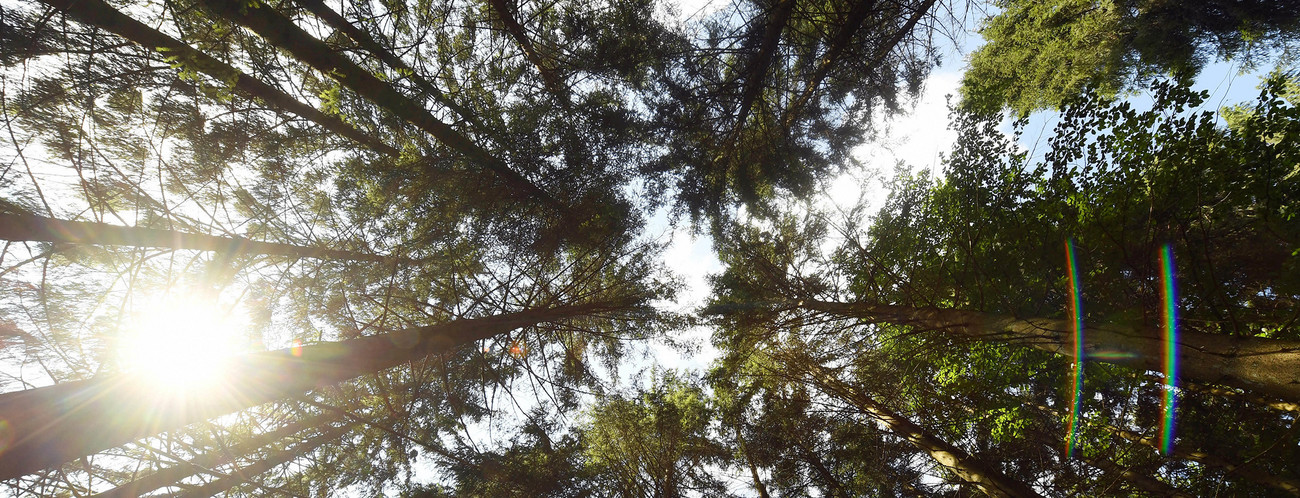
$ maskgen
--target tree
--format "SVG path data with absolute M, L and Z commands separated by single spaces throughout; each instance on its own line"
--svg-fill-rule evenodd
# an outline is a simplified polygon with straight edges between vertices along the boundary
M 1039 496 L 1031 487 L 1003 473 L 1000 466 L 943 439 L 940 435 L 875 399 L 870 392 L 881 388 L 873 378 L 873 364 L 885 359 L 876 351 L 864 351 L 857 333 L 825 322 L 784 322 L 772 328 L 724 318 L 719 325 L 727 329 L 726 356 L 711 375 L 724 405 L 734 410 L 729 416 L 745 419 L 756 411 L 747 440 L 766 442 L 753 460 L 774 467 L 772 484 L 788 489 L 803 480 L 833 496 L 851 496 L 872 493 L 919 492 L 910 468 L 917 465 L 899 454 L 915 453 L 934 465 L 936 475 L 953 484 L 969 487 L 994 496 Z M 792 448 L 794 454 L 772 459 L 775 448 Z M 928 418 L 923 424 L 936 426 L 937 418 Z M 874 434 L 870 427 L 879 427 L 884 434 Z M 822 439 L 828 438 L 831 444 L 821 448 Z M 798 462 L 807 462 L 803 469 L 796 466 Z M 788 327 L 798 333 L 781 332 Z M 884 454 L 879 448 L 891 448 Z
M 1189 82 L 1210 58 L 1244 59 L 1246 64 L 1256 64 L 1271 50 L 1283 45 L 1291 51 L 1300 17 L 1288 6 L 1266 1 L 1228 2 L 1218 1 L 1192 5 L 1154 1 L 1073 1 L 1033 2 L 1008 0 L 994 3 L 999 12 L 984 20 L 979 33 L 988 41 L 971 56 L 970 69 L 963 77 L 963 106 L 982 112 L 995 112 L 1008 108 L 1021 115 L 1040 109 L 1061 107 L 1090 87 L 1107 99 L 1143 87 L 1154 76 L 1167 74 Z
M 653 385 L 632 399 L 613 397 L 601 401 L 589 410 L 590 421 L 582 430 L 585 446 L 585 455 L 594 474 L 594 480 L 617 495 L 634 496 L 674 497 L 697 493 L 707 496 L 722 495 L 722 484 L 708 474 L 708 467 L 721 462 L 724 452 L 710 436 L 711 415 L 704 390 L 668 372 L 662 379 L 657 376 L 652 380 Z
M 189 461 L 135 479 L 126 484 L 98 494 L 103 498 L 140 496 L 160 488 L 174 484 L 193 474 L 228 463 L 232 460 L 252 453 L 267 445 L 301 433 L 312 428 L 326 426 L 337 417 L 327 415 L 320 417 L 295 421 L 274 430 L 265 432 L 226 448 L 224 452 L 217 452 L 201 455 Z
M 596 302 L 550 309 L 528 310 L 502 316 L 478 318 L 331 343 L 297 347 L 293 349 L 250 354 L 237 359 L 224 381 L 226 395 L 198 398 L 183 395 L 162 399 L 162 405 L 148 401 L 158 396 L 126 375 L 76 382 L 0 395 L 0 411 L 10 423 L 13 440 L 2 457 L 5 466 L 0 478 L 10 478 L 53 466 L 145 436 L 233 411 L 389 368 L 539 322 L 613 311 L 632 305 L 635 301 L 602 303 Z M 111 417 L 120 417 L 128 422 L 109 431 L 93 422 Z
M 1136 385 L 1118 368 L 1105 368 L 1105 363 L 1089 363 L 1083 393 L 1098 393 L 1097 399 L 1087 401 L 1077 416 L 1086 421 L 1077 437 L 1069 431 L 1061 408 L 1047 420 L 1024 411 L 1027 402 L 1069 406 L 1071 393 L 1061 387 L 1070 360 L 991 335 L 957 336 L 927 320 L 897 317 L 859 319 L 814 311 L 820 305 L 803 295 L 805 302 L 715 303 L 711 309 L 728 331 L 726 342 L 718 344 L 737 358 L 727 362 L 755 362 L 755 349 L 781 347 L 787 352 L 778 359 L 759 363 L 766 375 L 790 377 L 801 371 L 837 372 L 819 382 L 815 374 L 804 374 L 804 379 L 867 414 L 878 414 L 900 424 L 901 434 L 915 434 L 923 448 L 943 453 L 976 455 L 974 462 L 1000 462 L 1001 472 L 1013 480 L 1032 481 L 1056 494 L 1113 486 L 1130 487 L 1135 478 L 1101 462 L 1091 469 L 1070 467 L 1061 442 L 1075 437 L 1084 461 L 1110 453 L 1098 447 L 1109 435 L 1095 424 L 1136 425 L 1148 431 L 1160 416 L 1153 407 L 1156 393 L 1150 381 Z M 1268 451 L 1269 443 L 1236 440 L 1241 435 L 1253 440 L 1256 429 L 1291 438 L 1285 423 L 1275 415 L 1263 415 L 1259 407 L 1225 409 L 1215 401 L 1183 395 L 1179 406 L 1179 434 L 1230 422 L 1221 419 L 1204 425 L 1201 414 L 1224 416 L 1251 427 L 1217 442 L 1202 442 L 1198 436 L 1180 436 L 1174 459 L 1190 459 L 1191 447 L 1227 449 L 1247 445 L 1246 453 Z M 907 419 L 873 399 L 877 396 L 925 415 L 926 422 L 943 427 L 932 432 L 903 424 Z M 940 430 L 975 447 L 956 452 L 944 444 Z M 798 283 L 770 278 L 763 288 L 793 292 Z M 1232 473 L 1245 489 L 1253 489 L 1250 481 L 1271 482 L 1246 472 Z M 781 422 L 752 423 L 765 431 L 790 432 Z M 1199 485 L 1213 485 L 1220 473 L 1191 477 Z M 743 379 L 756 373 L 729 371 L 724 378 Z M 749 253 L 737 258 L 751 264 L 763 256 Z M 791 247 L 790 239 L 777 240 L 765 247 Z M 782 411 L 777 420 L 797 419 L 789 411 Z M 1150 459 L 1125 464 L 1151 466 Z M 734 263 L 723 279 L 736 276 Z M 773 410 L 771 402 L 764 402 L 764 410 Z M 962 482 L 959 473 L 949 482 Z M 741 397 L 741 407 L 752 403 Z M 1291 473 L 1279 468 L 1271 472 Z
M 302 103 L 255 78 L 245 74 L 199 50 L 155 30 L 121 13 L 104 1 L 75 2 L 60 0 L 52 0 L 46 4 L 76 18 L 80 21 L 113 32 L 142 46 L 166 53 L 190 69 L 204 73 L 215 79 L 231 86 L 237 91 L 245 93 L 270 105 L 301 116 L 333 132 L 373 148 L 379 152 L 389 155 L 399 155 L 398 149 L 369 136 L 347 124 L 337 117 L 331 117 L 312 107 Z
M 205 6 L 214 12 L 248 28 L 275 46 L 285 49 L 310 66 L 337 79 L 344 86 L 426 132 L 448 147 L 465 156 L 476 166 L 490 170 L 501 178 L 510 190 L 525 194 L 560 209 L 564 205 L 499 159 L 418 106 L 394 89 L 299 28 L 272 8 L 260 3 L 252 4 L 236 8 L 224 2 L 206 2 Z
M 296 246 L 288 244 L 252 241 L 241 237 L 232 238 L 140 227 L 121 227 L 104 224 L 52 219 L 28 214 L 0 214 L 0 240 L 13 241 L 35 241 L 74 244 L 90 244 L 201 250 L 225 253 L 230 257 L 245 255 L 266 255 L 337 259 L 359 261 L 382 262 L 392 259 L 379 255 L 333 249 Z
M 225 476 L 179 495 L 189 498 L 194 497 L 210 497 L 227 491 L 247 481 L 244 475 L 258 475 L 301 456 L 312 452 L 324 444 L 348 433 L 351 427 L 346 424 L 338 427 L 325 426 L 320 434 L 292 446 L 271 453 L 265 457 L 245 467 L 237 469 L 234 475 Z
M 1250 114 L 1253 125 L 1222 128 L 1209 113 L 1179 114 L 1199 98 L 1172 85 L 1158 85 L 1155 109 L 1143 112 L 1089 98 L 1066 110 L 1043 163 L 1033 164 L 988 117 L 967 116 L 958 120 L 960 136 L 943 181 L 903 176 L 885 207 L 869 226 L 852 217 L 835 227 L 846 242 L 830 254 L 821 251 L 828 223 L 822 214 L 759 220 L 733 230 L 722 253 L 729 269 L 715 280 L 715 298 L 705 312 L 717 315 L 725 328 L 728 347 L 739 352 L 792 335 L 819 338 L 802 349 L 835 358 L 845 350 L 861 352 L 812 364 L 907 365 L 906 377 L 875 366 L 852 387 L 905 395 L 906 402 L 949 417 L 960 439 L 970 437 L 1011 476 L 1073 492 L 1089 488 L 1088 474 L 1128 480 L 1101 461 L 1093 470 L 1050 463 L 1052 445 L 1026 432 L 1046 426 L 1095 460 L 1100 447 L 1126 447 L 1142 439 L 1113 442 L 1100 426 L 1072 428 L 1037 422 L 1022 409 L 1024 395 L 1042 405 L 1069 406 L 1071 398 L 1099 393 L 1068 416 L 1137 433 L 1160 425 L 1160 387 L 1141 371 L 1162 371 L 1160 350 L 1106 341 L 1122 326 L 1129 338 L 1156 342 L 1158 268 L 1152 260 L 1164 240 L 1211 271 L 1179 270 L 1180 344 L 1197 344 L 1212 355 L 1196 360 L 1180 351 L 1180 378 L 1195 380 L 1199 370 L 1234 355 L 1233 347 L 1219 341 L 1248 341 L 1272 349 L 1274 358 L 1286 358 L 1295 350 L 1292 314 L 1273 307 L 1294 300 L 1287 273 L 1295 247 L 1288 216 L 1295 201 L 1276 189 L 1293 181 L 1274 160 L 1295 154 L 1268 138 L 1293 126 L 1292 106 L 1277 96 L 1282 81 L 1272 81 Z M 1295 365 L 1242 366 L 1261 375 L 1276 375 L 1271 388 L 1258 383 L 1236 384 L 1249 392 L 1266 394 L 1261 405 L 1179 391 L 1177 447 L 1256 454 L 1275 448 L 1256 433 L 1288 441 L 1293 436 L 1268 402 L 1296 384 Z M 1075 359 L 1071 324 L 1048 317 L 1061 313 L 1069 293 L 1063 243 L 1069 236 L 1080 250 L 1085 357 Z M 1227 474 L 1243 489 L 1276 484 L 1251 472 L 1196 471 L 1200 466 L 1174 463 L 1191 459 L 1192 453 L 1175 452 L 1165 471 L 1186 479 L 1177 486 L 1192 495 Z M 1077 361 L 1085 371 L 1081 393 L 1059 388 L 1065 369 Z M 1266 464 L 1274 475 L 1293 475 L 1294 467 L 1271 459 Z M 1216 439 L 1209 427 L 1251 425 Z M 1195 381 L 1204 384 L 1233 383 L 1219 373 Z M 1157 468 L 1159 459 L 1120 464 Z M 1136 365 L 1138 373 L 1105 364 Z M 1230 161 L 1241 166 L 1218 173 Z
M 0 113 L 4 122 L 0 291 L 0 477 L 14 494 L 67 495 L 155 490 L 174 493 L 480 495 L 827 495 L 1214 493 L 1217 486 L 1241 495 L 1292 484 L 1298 466 L 1285 403 L 1293 403 L 1295 267 L 1295 112 L 1275 82 L 1257 105 L 1232 111 L 1225 128 L 1211 115 L 1185 114 L 1201 98 L 1173 84 L 1158 86 L 1156 109 L 1140 113 L 1090 94 L 1071 104 L 1048 157 L 1039 162 L 1014 149 L 991 114 L 957 114 L 961 142 L 943 179 L 905 175 L 880 217 L 832 222 L 783 214 L 847 164 L 880 115 L 903 109 L 938 61 L 929 41 L 949 21 L 940 2 L 741 1 L 698 23 L 675 25 L 654 0 L 343 2 L 304 0 L 234 4 L 212 0 L 78 4 L 49 0 L 0 11 Z M 655 307 L 680 285 L 666 273 L 651 221 L 666 210 L 718 233 L 728 270 L 719 276 L 707 319 L 723 357 L 706 378 L 655 372 L 640 389 L 619 389 L 622 373 L 653 339 L 675 344 L 675 332 L 703 322 Z M 1060 354 L 1071 344 L 1061 310 L 1060 245 L 1068 237 L 1079 250 L 1091 358 L 1152 368 L 1157 327 L 1154 250 L 1168 245 L 1180 261 L 1184 371 L 1205 390 L 1178 389 L 1184 431 L 1167 457 L 1146 448 L 1167 385 L 1151 373 Z M 146 363 L 121 354 L 143 316 L 176 303 L 158 296 L 215 304 L 216 311 L 171 317 L 168 339 L 223 314 L 247 319 L 230 334 L 242 341 L 221 394 L 162 392 L 137 382 Z M 1057 382 L 1071 366 L 1084 375 L 1076 393 Z M 832 226 L 846 244 L 823 253 Z
M 1007 477 L 995 468 L 973 457 L 960 448 L 930 434 L 915 423 L 841 383 L 837 382 L 824 372 L 815 372 L 816 380 L 824 389 L 846 399 L 864 413 L 886 425 L 890 431 L 928 453 L 938 462 L 949 469 L 963 481 L 991 496 L 1040 496 L 1027 485 Z
M 942 22 L 934 10 L 935 2 L 836 2 L 811 4 L 790 0 L 770 2 L 743 2 L 737 5 L 751 21 L 731 26 L 725 16 L 709 22 L 707 47 L 680 63 L 681 69 L 663 76 L 648 102 L 654 110 L 654 128 L 668 152 L 647 165 L 646 173 L 678 190 L 678 211 L 689 213 L 694 221 L 710 220 L 719 228 L 730 207 L 743 206 L 752 212 L 768 209 L 769 202 L 780 196 L 806 197 L 815 191 L 819 181 L 850 160 L 848 153 L 868 131 L 871 114 L 881 109 L 891 114 L 919 90 L 922 78 L 934 64 L 925 34 Z

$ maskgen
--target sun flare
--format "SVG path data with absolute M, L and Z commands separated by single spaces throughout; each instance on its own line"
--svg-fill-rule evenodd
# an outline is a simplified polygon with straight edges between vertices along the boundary
M 133 316 L 133 320 L 118 347 L 118 352 L 126 371 L 133 373 L 161 390 L 190 390 L 212 386 L 222 378 L 230 358 L 240 350 L 235 326 L 227 311 L 212 301 L 193 296 L 169 296 L 151 303 Z

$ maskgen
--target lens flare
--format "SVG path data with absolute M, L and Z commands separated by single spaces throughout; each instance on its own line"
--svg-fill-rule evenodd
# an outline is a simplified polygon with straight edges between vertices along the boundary
M 239 329 L 230 316 L 229 311 L 216 305 L 209 296 L 181 292 L 144 300 L 130 319 L 125 331 L 118 339 L 117 352 L 124 367 L 138 378 L 161 392 L 195 392 L 214 387 L 223 377 L 231 357 L 241 349 L 235 331 Z
M 1175 395 L 1176 379 L 1178 365 L 1176 344 L 1177 340 L 1177 298 L 1175 284 L 1173 249 L 1166 243 L 1160 254 L 1162 273 L 1163 326 L 1164 334 L 1164 365 L 1165 387 L 1162 403 L 1162 414 L 1161 449 L 1164 454 L 1170 454 L 1173 442 L 1175 422 L 1174 417 L 1176 405 Z
M 1071 409 L 1068 422 L 1069 428 L 1069 433 L 1067 437 L 1065 454 L 1067 459 L 1072 457 L 1075 443 L 1080 409 L 1080 401 L 1083 378 L 1084 342 L 1079 279 L 1077 266 L 1072 239 L 1066 239 L 1065 246 L 1070 285 L 1070 313 L 1071 323 L 1074 330 L 1074 360 L 1071 399 Z
M 1086 354 L 1087 358 L 1095 359 L 1110 362 L 1114 362 L 1133 359 L 1139 357 L 1134 353 L 1126 351 L 1112 350 L 1096 350 Z
M 518 340 L 512 342 L 509 351 L 511 355 L 515 358 L 520 358 L 524 357 L 527 353 L 527 345 Z

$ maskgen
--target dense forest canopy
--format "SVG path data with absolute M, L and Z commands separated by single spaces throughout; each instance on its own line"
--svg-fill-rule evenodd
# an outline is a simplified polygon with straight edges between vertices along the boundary
M 739 0 L 691 12 L 654 0 L 445 0 L 361 2 L 309 0 L 2 0 L 0 9 L 0 422 L 0 490 L 15 496 L 951 496 L 1300 496 L 1300 85 L 1293 59 L 1299 11 L 1281 2 L 999 2 Z M 947 124 L 957 137 L 940 164 L 864 164 L 855 151 L 881 137 L 890 120 L 907 113 L 939 66 L 967 66 Z M 709 238 L 722 265 L 704 302 L 680 304 L 689 277 L 665 254 L 678 227 Z M 1206 63 L 1227 60 L 1264 75 L 1254 99 L 1218 103 L 1192 85 Z M 828 210 L 817 200 L 837 176 L 890 172 L 884 201 Z M 1054 117 L 1042 152 L 1025 150 L 1026 115 L 1046 108 Z M 945 60 L 945 46 L 978 20 L 983 43 L 964 61 Z M 706 369 L 664 368 L 653 352 L 697 355 L 716 350 Z

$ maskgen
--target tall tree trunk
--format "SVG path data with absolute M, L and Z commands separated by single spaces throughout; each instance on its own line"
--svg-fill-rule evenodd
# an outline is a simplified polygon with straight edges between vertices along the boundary
M 19 241 L 37 241 L 61 243 L 148 247 L 210 251 L 234 255 L 265 255 L 307 258 L 383 262 L 393 260 L 384 256 L 349 251 L 298 246 L 280 243 L 252 241 L 241 237 L 230 238 L 139 227 L 126 227 L 94 222 L 84 222 L 61 220 L 26 214 L 0 214 L 0 240 Z
M 248 477 L 260 475 L 278 466 L 310 453 L 324 444 L 339 438 L 351 429 L 351 423 L 329 429 L 308 440 L 291 447 L 274 452 L 264 459 L 237 470 L 231 474 L 197 488 L 178 495 L 187 498 L 210 497 L 229 490 L 248 481 Z
M 1300 401 L 1300 342 L 1250 337 L 1237 337 L 1184 330 L 1179 332 L 1176 347 L 1180 378 L 1204 384 L 1222 384 L 1292 401 Z M 1069 320 L 1046 318 L 1023 319 L 994 314 L 963 310 L 817 301 L 803 301 L 801 306 L 807 309 L 875 322 L 914 326 L 957 333 L 973 340 L 1007 342 L 1072 357 L 1073 332 Z M 1165 343 L 1159 330 L 1115 325 L 1088 326 L 1084 332 L 1084 351 L 1121 351 L 1134 354 L 1132 359 L 1096 358 L 1100 361 L 1132 366 L 1151 371 L 1163 371 Z
M 96 495 L 91 498 L 127 498 L 139 496 L 175 483 L 191 475 L 209 471 L 215 467 L 229 463 L 235 458 L 247 455 L 267 445 L 309 429 L 325 426 L 339 418 L 336 414 L 331 413 L 302 420 L 298 420 L 277 429 L 260 434 L 239 442 L 223 451 L 215 451 L 197 456 L 193 459 L 139 478 L 131 482 Z
M 127 16 L 102 0 L 40 0 L 45 4 L 82 23 L 109 31 L 139 45 L 180 59 L 185 65 L 227 84 L 232 84 L 236 91 L 260 100 L 270 107 L 300 116 L 332 132 L 350 139 L 383 154 L 396 157 L 401 153 L 395 148 L 359 130 L 336 117 L 330 116 L 257 79 L 245 74 L 215 58 Z
M 876 4 L 875 0 L 855 1 L 830 45 L 824 53 L 812 76 L 806 81 L 804 91 L 790 103 L 788 112 L 791 119 L 806 102 L 811 99 L 813 92 L 819 88 L 833 66 L 858 32 Z
M 1280 490 L 1295 496 L 1300 496 L 1300 481 L 1292 477 L 1276 475 L 1266 472 L 1207 453 L 1182 449 L 1175 446 L 1172 451 L 1171 457 L 1194 461 L 1212 467 L 1223 469 L 1229 473 L 1238 475 L 1248 480 Z M 1111 426 L 1106 426 L 1106 430 L 1122 438 L 1151 448 L 1158 452 L 1161 447 L 1159 441 L 1154 438 L 1148 437 L 1135 432 Z
M 874 1 L 857 1 L 850 11 L 843 26 L 836 36 L 813 75 L 806 83 L 804 91 L 792 101 L 787 111 L 786 128 L 792 126 L 801 108 L 810 101 L 829 73 L 862 25 L 875 3 Z M 904 25 L 882 44 L 867 63 L 868 69 L 878 64 L 902 41 L 903 37 L 912 32 L 916 25 L 929 11 L 936 4 L 936 0 L 924 0 L 916 9 Z
M 1186 498 L 1191 498 L 1187 493 L 1150 475 L 1132 470 L 1131 468 L 1120 465 L 1100 454 L 1084 455 L 1078 452 L 1077 458 L 1090 466 L 1100 470 L 1107 476 L 1117 480 L 1123 480 L 1136 488 L 1152 493 L 1152 496 Z M 1055 436 L 1044 430 L 1029 429 L 1031 433 L 1046 447 L 1058 452 L 1062 459 L 1070 458 L 1059 446 L 1048 442 L 1059 437 L 1059 433 Z M 1035 408 L 1052 420 L 1065 420 L 1065 415 L 1051 407 L 1031 401 L 1026 401 L 1023 405 Z
M 1194 392 L 1201 392 L 1217 396 L 1240 399 L 1249 403 L 1275 410 L 1295 412 L 1300 413 L 1300 403 L 1288 402 L 1257 395 L 1247 392 L 1242 392 L 1232 389 L 1216 386 L 1206 385 L 1190 382 L 1180 383 L 1179 388 Z
M 9 443 L 6 451 L 0 453 L 0 480 L 21 476 L 198 421 L 294 395 L 440 353 L 448 352 L 458 346 L 534 324 L 628 308 L 627 301 L 592 303 L 522 311 L 490 317 L 469 319 L 348 340 L 243 355 L 232 360 L 217 393 L 162 393 L 130 374 L 111 375 L 34 389 L 0 394 L 0 418 L 9 424 L 0 441 Z
M 295 0 L 295 2 L 311 12 L 335 30 L 342 33 L 390 67 L 402 73 L 412 81 L 424 92 L 440 104 L 445 106 L 480 129 L 485 129 L 475 113 L 453 101 L 434 84 L 396 55 L 366 31 L 350 23 L 341 15 L 325 5 L 324 0 Z
M 739 449 L 745 458 L 755 488 L 759 495 L 759 498 L 770 498 L 768 491 L 761 479 L 756 465 L 743 437 L 741 423 L 734 428 Z
M 834 474 L 825 465 L 819 456 L 795 437 L 794 443 L 799 449 L 803 457 L 804 462 L 817 472 L 826 483 L 827 495 L 833 498 L 847 498 L 848 495 L 845 493 L 841 484 Z
M 796 0 L 779 0 L 772 8 L 771 14 L 767 16 L 764 32 L 758 50 L 746 65 L 745 85 L 742 93 L 734 130 L 737 132 L 743 128 L 754 104 L 761 93 L 767 78 L 767 74 L 779 46 L 780 38 L 794 11 Z
M 1169 457 L 1195 461 L 1211 467 L 1216 467 L 1241 476 L 1249 480 L 1282 490 L 1294 495 L 1300 495 L 1300 481 L 1290 478 L 1268 474 L 1240 464 L 1201 452 L 1184 450 L 1175 447 Z M 1103 425 L 1105 430 L 1126 440 L 1150 447 L 1157 452 L 1162 452 L 1160 442 L 1153 438 L 1144 436 L 1136 432 L 1109 425 Z M 1154 487 L 1169 486 L 1148 476 L 1141 476 L 1149 481 L 1140 482 L 1132 477 L 1141 475 L 1124 470 L 1119 474 L 1140 487 L 1155 492 Z M 1085 462 L 1114 475 L 1107 465 L 1117 469 L 1117 465 L 1102 458 L 1083 457 Z M 1036 403 L 1026 403 L 1025 406 L 1030 406 L 1053 418 L 1061 419 L 1065 416 L 1058 411 L 1045 405 Z M 1163 493 L 1156 493 L 1163 497 L 1168 495 Z
M 1121 466 L 1101 456 L 1090 457 L 1082 455 L 1081 460 L 1090 465 L 1101 470 L 1109 475 L 1121 478 L 1135 487 L 1148 492 L 1154 496 L 1180 498 L 1192 498 L 1189 494 L 1151 476 Z
M 1134 471 L 1130 468 L 1122 466 L 1099 454 L 1087 455 L 1079 455 L 1080 451 L 1076 455 L 1078 459 L 1091 466 L 1102 471 L 1105 475 L 1116 480 L 1122 480 L 1139 489 L 1150 492 L 1152 496 L 1186 498 L 1191 498 L 1187 493 L 1150 475 Z M 1030 431 L 1044 447 L 1056 451 L 1063 460 L 1070 458 L 1058 445 L 1048 442 L 1059 437 L 1059 432 L 1055 436 L 1045 430 L 1037 429 L 1030 429 Z M 1026 401 L 1024 405 L 1036 408 L 1040 412 L 1052 420 L 1065 420 L 1065 415 L 1050 407 L 1031 401 Z M 967 410 L 973 414 L 975 410 Z
M 524 29 L 517 20 L 513 11 L 505 0 L 488 0 L 488 4 L 507 31 L 524 53 L 525 57 L 538 71 L 547 89 L 561 106 L 568 107 L 569 102 L 568 92 L 559 77 L 538 52 Z
M 965 482 L 992 496 L 1003 497 L 1036 497 L 1041 496 L 1027 485 L 1011 478 L 995 468 L 972 456 L 962 449 L 939 438 L 905 417 L 892 411 L 855 389 L 836 379 L 819 367 L 814 366 L 810 372 L 814 382 L 827 392 L 848 402 L 869 416 L 883 423 L 892 432 L 922 450 Z
M 216 13 L 246 27 L 273 45 L 288 52 L 298 59 L 396 116 L 421 129 L 445 145 L 462 154 L 475 164 L 493 172 L 512 189 L 540 200 L 562 211 L 568 208 L 544 190 L 508 166 L 505 162 L 435 117 L 422 107 L 327 45 L 304 31 L 278 11 L 257 0 L 234 2 L 226 0 L 202 0 L 201 3 Z

